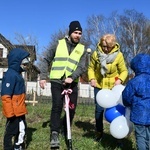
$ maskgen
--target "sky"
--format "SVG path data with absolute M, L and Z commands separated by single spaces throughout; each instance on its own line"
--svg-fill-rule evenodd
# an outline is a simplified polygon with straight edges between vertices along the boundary
M 55 33 L 60 30 L 68 28 L 70 22 L 74 20 L 78 20 L 80 22 L 83 29 L 86 28 L 86 21 L 88 16 L 101 14 L 105 16 L 109 16 L 113 11 L 118 11 L 119 14 L 123 12 L 126 9 L 134 9 L 139 12 L 144 14 L 150 20 L 150 0 L 74 0 L 19 0 L 1 0 L 0 5 L 0 33 L 7 39 L 14 44 L 18 44 L 15 39 L 16 33 L 23 35 L 27 40 L 29 35 L 31 35 L 37 39 L 39 46 L 39 50 L 41 53 L 44 49 L 44 47 L 47 47 L 50 41 L 51 35 Z

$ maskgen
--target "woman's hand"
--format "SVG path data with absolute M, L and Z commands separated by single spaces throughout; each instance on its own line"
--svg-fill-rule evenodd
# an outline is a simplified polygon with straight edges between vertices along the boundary
M 90 84 L 92 87 L 96 87 L 96 80 L 95 79 L 91 79 Z
M 114 86 L 121 84 L 123 82 L 119 79 L 118 78 L 115 82 Z

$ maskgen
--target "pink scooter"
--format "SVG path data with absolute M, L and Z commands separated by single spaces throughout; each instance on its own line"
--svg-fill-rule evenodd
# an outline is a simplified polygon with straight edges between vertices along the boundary
M 67 129 L 67 148 L 68 150 L 72 150 L 72 144 L 71 133 L 70 118 L 69 107 L 71 109 L 70 101 L 69 94 L 73 93 L 72 92 L 72 89 L 68 88 L 69 89 L 64 89 L 64 92 L 63 90 L 62 95 L 65 95 L 65 102 L 64 109 L 66 113 L 66 117 Z

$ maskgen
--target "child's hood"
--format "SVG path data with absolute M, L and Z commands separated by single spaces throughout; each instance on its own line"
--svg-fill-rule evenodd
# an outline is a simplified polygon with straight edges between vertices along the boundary
M 13 48 L 15 49 L 12 49 L 8 55 L 8 68 L 11 68 L 17 71 L 17 72 L 21 72 L 22 71 L 20 66 L 23 59 L 29 56 L 30 55 L 29 52 L 26 51 L 26 50 L 18 48 Z
M 137 74 L 146 73 L 150 74 L 150 55 L 148 54 L 147 54 L 142 53 L 138 54 L 132 59 L 131 64 L 131 69 L 135 72 L 136 76 Z

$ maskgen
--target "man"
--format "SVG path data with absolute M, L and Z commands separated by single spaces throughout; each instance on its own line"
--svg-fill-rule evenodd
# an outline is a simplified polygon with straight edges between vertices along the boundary
M 43 59 L 43 66 L 45 66 L 41 69 L 40 80 L 40 86 L 43 90 L 44 89 L 46 84 L 47 72 L 49 66 L 52 62 L 52 65 L 50 73 L 51 88 L 52 96 L 52 107 L 50 120 L 51 122 L 50 126 L 51 134 L 51 141 L 50 143 L 52 148 L 59 147 L 60 143 L 59 142 L 59 136 L 61 120 L 61 111 L 62 113 L 64 95 L 61 94 L 64 89 L 63 86 L 68 85 L 72 89 L 72 93 L 70 94 L 69 95 L 73 108 L 69 109 L 70 113 L 70 123 L 73 120 L 77 103 L 78 89 L 77 84 L 78 86 L 78 79 L 79 77 L 85 70 L 86 52 L 84 47 L 85 46 L 80 43 L 79 44 L 82 33 L 82 28 L 79 22 L 80 21 L 72 21 L 69 26 L 69 36 L 67 36 L 59 41 L 57 47 L 54 48 L 50 50 L 48 55 L 50 55 Z M 63 122 L 64 132 L 66 135 L 66 119 L 64 115 Z

